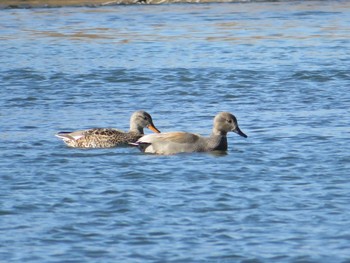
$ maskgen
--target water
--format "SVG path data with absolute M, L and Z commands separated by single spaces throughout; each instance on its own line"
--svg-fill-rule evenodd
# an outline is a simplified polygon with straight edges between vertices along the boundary
M 120 6 L 92 8 L 9 9 L 0 11 L 0 98 L 0 152 L 0 262 L 350 262 L 350 182 L 349 96 L 350 74 L 350 3 L 345 1 L 251 2 L 253 3 L 143 6 Z M 210 133 L 213 118 L 219 111 L 230 111 L 236 115 L 241 128 L 249 137 L 245 139 L 229 133 L 229 148 L 226 156 L 202 153 L 167 156 L 144 155 L 133 148 L 98 149 L 88 150 L 68 148 L 53 135 L 58 131 L 98 127 L 114 127 L 127 130 L 130 114 L 139 108 L 150 112 L 157 127 L 162 131 L 184 130 L 206 135 Z

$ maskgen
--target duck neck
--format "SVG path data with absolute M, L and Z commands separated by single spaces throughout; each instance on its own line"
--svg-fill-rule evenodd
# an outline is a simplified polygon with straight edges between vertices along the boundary
M 209 142 L 210 146 L 213 150 L 226 151 L 227 149 L 227 132 L 224 132 L 213 129 L 213 131 L 210 137 Z
M 130 124 L 130 128 L 129 132 L 133 132 L 139 134 L 144 134 L 144 131 L 142 127 L 136 124 L 131 122 Z

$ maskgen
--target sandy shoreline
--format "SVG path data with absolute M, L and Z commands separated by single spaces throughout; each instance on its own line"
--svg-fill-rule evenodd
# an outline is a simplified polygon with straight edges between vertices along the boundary
M 0 9 L 7 8 L 27 8 L 50 7 L 78 6 L 90 6 L 92 7 L 125 4 L 151 4 L 174 3 L 198 3 L 221 2 L 241 2 L 236 0 L 0 0 Z

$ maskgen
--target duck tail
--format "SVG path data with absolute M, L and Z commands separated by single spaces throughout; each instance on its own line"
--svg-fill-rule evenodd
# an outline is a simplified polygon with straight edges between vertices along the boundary
M 145 152 L 145 150 L 150 144 L 151 143 L 147 143 L 138 141 L 134 143 L 129 142 L 131 143 L 128 144 L 134 147 L 137 147 L 141 152 Z
M 68 140 L 74 140 L 74 138 L 69 134 L 72 132 L 57 132 L 59 133 L 55 134 L 55 136 L 65 141 Z

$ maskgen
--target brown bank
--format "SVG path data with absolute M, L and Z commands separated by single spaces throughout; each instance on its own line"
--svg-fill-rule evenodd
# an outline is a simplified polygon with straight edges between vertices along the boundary
M 240 2 L 236 0 L 0 0 L 0 8 L 25 8 L 48 7 L 53 7 L 76 6 L 89 6 L 93 7 L 98 6 L 103 6 L 123 4 L 151 4 L 174 3 L 197 3 L 202 2 L 200 3 L 207 2 Z

